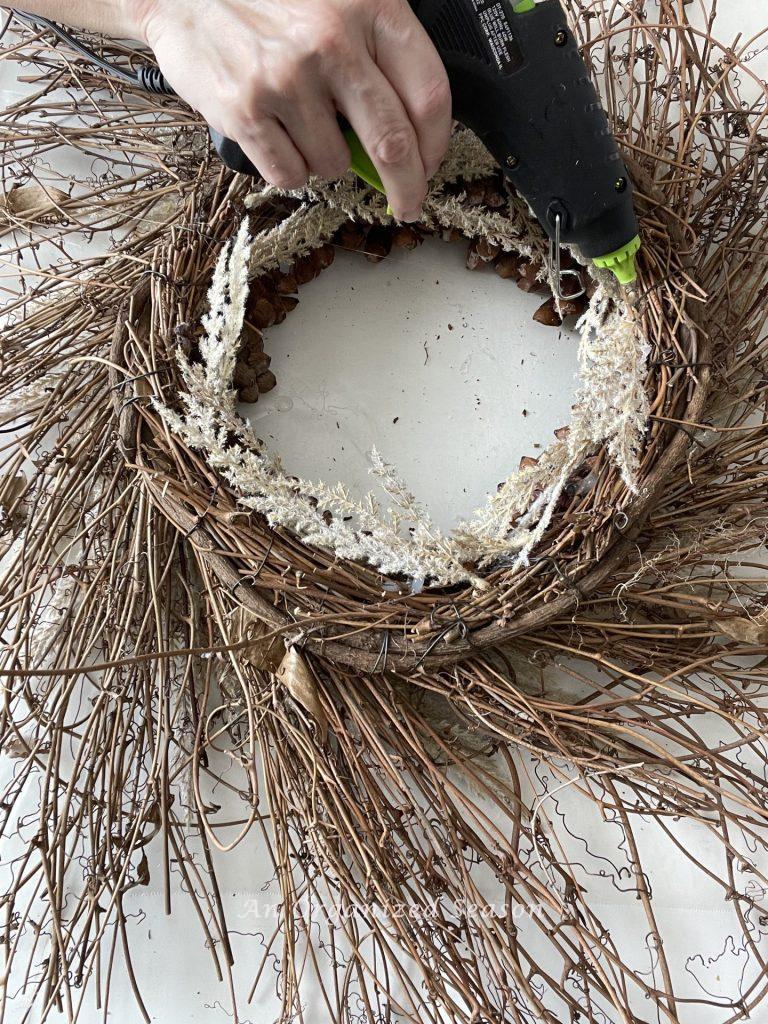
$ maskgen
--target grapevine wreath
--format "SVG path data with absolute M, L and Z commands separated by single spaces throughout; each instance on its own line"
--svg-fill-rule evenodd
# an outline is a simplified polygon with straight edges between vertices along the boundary
M 648 292 L 644 313 L 635 313 L 607 272 L 590 288 L 591 300 L 582 321 L 581 384 L 571 424 L 544 454 L 511 474 L 475 517 L 445 537 L 380 453 L 372 451 L 372 469 L 395 507 L 392 516 L 381 515 L 374 494 L 357 503 L 343 488 L 293 478 L 237 413 L 235 379 L 242 381 L 241 398 L 258 385 L 262 340 L 250 322 L 250 349 L 243 346 L 248 303 L 261 324 L 270 323 L 267 308 L 330 260 L 329 240 L 349 234 L 350 226 L 389 222 L 385 200 L 353 180 L 305 191 L 296 208 L 252 240 L 247 216 L 228 246 L 236 204 L 217 222 L 206 224 L 203 253 L 172 241 L 160 258 L 165 270 L 141 286 L 114 337 L 112 382 L 124 446 L 146 473 L 148 490 L 239 604 L 312 656 L 365 671 L 442 666 L 564 615 L 622 561 L 689 440 L 677 424 L 700 421 L 709 377 L 708 344 L 696 327 L 696 314 L 685 287 L 672 291 L 670 311 L 664 309 L 665 297 Z M 486 178 L 492 168 L 479 143 L 460 132 L 427 200 L 422 230 L 453 230 L 516 259 L 524 283 L 545 276 L 545 240 L 521 202 L 505 200 L 494 210 L 481 202 L 468 206 L 467 187 L 474 179 L 499 196 L 502 182 Z M 649 372 L 647 337 L 653 315 L 674 324 Z M 672 268 L 682 244 L 674 224 L 665 223 L 663 251 L 655 257 Z M 201 292 L 177 286 L 192 274 L 203 284 L 212 279 L 205 314 Z M 274 190 L 245 197 L 244 206 L 256 212 Z M 651 404 L 659 426 L 642 445 Z M 134 382 L 128 403 L 120 372 Z M 189 325 L 202 322 L 201 336 L 196 340 Z M 458 195 L 446 189 L 460 174 Z
M 381 197 L 353 177 L 285 194 L 225 171 L 209 156 L 204 126 L 171 99 L 148 99 L 113 83 L 42 33 L 13 35 L 4 44 L 32 90 L 4 111 L 4 256 L 23 271 L 1 340 L 0 422 L 11 434 L 0 464 L 0 651 L 5 698 L 0 731 L 14 768 L 1 796 L 10 867 L 3 902 L 7 984 L 0 1014 L 20 1000 L 76 1018 L 91 987 L 107 1012 L 117 944 L 144 1019 L 152 1012 L 132 959 L 131 902 L 152 877 L 171 908 L 190 899 L 234 1018 L 268 973 L 285 1021 L 303 1015 L 310 977 L 327 1019 L 626 1022 L 747 1019 L 768 996 L 764 958 L 768 784 L 764 743 L 768 633 L 766 518 L 767 89 L 752 70 L 766 39 L 720 45 L 708 5 L 573 0 L 567 5 L 633 177 L 644 245 L 635 295 L 564 250 L 569 299 L 552 298 L 545 236 L 473 135 L 459 128 L 415 227 L 394 224 Z M 384 453 L 371 451 L 373 494 L 358 501 L 340 483 L 300 480 L 256 434 L 239 406 L 280 385 L 270 370 L 270 336 L 342 246 L 381 261 L 393 247 L 413 249 L 429 234 L 467 247 L 467 266 L 542 295 L 537 319 L 554 327 L 570 317 L 580 333 L 580 384 L 571 419 L 538 458 L 525 457 L 474 516 L 443 534 Z M 643 830 L 674 846 L 690 873 L 730 914 L 722 947 L 741 957 L 733 990 L 716 989 L 700 936 L 689 937 L 682 963 L 657 911 Z M 219 858 L 245 843 L 262 841 L 280 903 L 274 935 L 246 935 L 229 921 Z M 639 950 L 610 924 L 595 888 L 602 884 L 637 895 Z M 88 156 L 87 180 L 56 169 L 64 144 Z M 582 840 L 587 807 L 603 819 L 607 850 Z M 243 993 L 235 952 L 252 964 L 255 947 L 260 965 Z M 699 859 L 685 828 L 706 830 L 710 859 Z M 106 254 L 74 249 L 99 237 L 111 243 Z M 144 59 L 111 43 L 110 60 Z

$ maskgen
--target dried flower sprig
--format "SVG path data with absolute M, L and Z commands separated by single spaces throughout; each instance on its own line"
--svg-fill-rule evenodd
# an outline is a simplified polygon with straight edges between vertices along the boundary
M 305 542 L 333 550 L 339 557 L 363 560 L 385 572 L 403 574 L 413 579 L 475 579 L 457 560 L 449 544 L 390 469 L 374 452 L 373 467 L 400 511 L 385 521 L 372 494 L 360 502 L 353 500 L 342 483 L 333 487 L 292 477 L 282 470 L 279 458 L 267 453 L 247 422 L 237 417 L 232 381 L 245 314 L 247 272 L 252 248 L 247 221 L 243 221 L 232 244 L 224 247 L 216 265 L 208 296 L 208 311 L 203 320 L 204 335 L 200 343 L 201 364 L 192 364 L 181 350 L 176 354 L 187 389 L 179 395 L 186 409 L 184 416 L 160 404 L 158 410 L 169 427 L 190 446 L 202 450 L 210 464 L 235 488 L 243 505 L 265 515 L 271 525 L 293 529 Z M 415 531 L 412 540 L 403 537 L 397 529 L 406 518 Z

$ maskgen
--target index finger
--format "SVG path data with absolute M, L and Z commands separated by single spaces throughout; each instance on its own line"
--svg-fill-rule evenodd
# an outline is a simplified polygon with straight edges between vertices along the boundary
M 452 125 L 452 108 L 450 84 L 443 62 L 424 28 L 409 6 L 403 2 L 402 7 L 378 17 L 374 29 L 376 63 L 398 94 L 416 131 L 422 160 L 428 179 L 436 172 L 447 149 Z
M 400 98 L 386 77 L 372 60 L 367 60 L 355 78 L 355 82 L 335 92 L 334 99 L 338 108 L 350 123 L 377 169 L 385 189 L 389 203 L 396 217 L 402 220 L 416 220 L 420 215 L 421 206 L 427 190 L 427 179 L 420 151 L 417 133 Z

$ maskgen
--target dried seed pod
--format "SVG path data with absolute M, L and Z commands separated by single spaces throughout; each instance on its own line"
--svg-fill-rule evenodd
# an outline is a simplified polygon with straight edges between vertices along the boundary
M 282 307 L 287 313 L 292 311 L 297 307 L 299 300 L 297 296 L 293 295 L 280 295 L 280 303 Z
M 413 626 L 411 631 L 416 635 L 423 636 L 435 631 L 435 625 L 430 616 L 426 616 L 420 620 Z
M 519 465 L 519 469 L 521 470 L 538 467 L 538 459 L 534 458 L 530 456 L 523 456 L 520 461 Z
M 389 255 L 392 246 L 393 236 L 392 230 L 388 227 L 381 225 L 375 225 L 369 232 L 366 240 L 365 251 L 366 258 L 371 262 L 378 263 Z
M 253 613 L 240 606 L 236 611 L 234 620 L 239 634 L 249 642 L 249 646 L 242 648 L 239 655 L 246 663 L 257 669 L 274 672 L 278 669 L 285 655 L 285 646 L 282 636 L 273 636 L 267 626 Z M 232 515 L 241 516 L 244 510 L 239 510 Z
M 362 249 L 364 247 L 366 239 L 366 231 L 363 226 L 353 221 L 349 221 L 340 228 L 336 233 L 335 238 L 336 244 L 345 249 L 355 251 Z
M 270 392 L 276 385 L 276 379 L 274 373 L 268 370 L 258 376 L 256 382 L 260 393 L 263 394 Z
M 257 402 L 259 397 L 259 390 L 257 386 L 253 385 L 240 390 L 238 396 L 240 402 L 249 404 L 253 404 Z
M 554 434 L 557 439 L 563 441 L 567 440 L 570 432 L 570 428 L 568 425 L 555 429 Z
M 497 275 L 504 279 L 517 279 L 519 272 L 521 260 L 519 256 L 515 253 L 507 252 L 499 256 L 495 261 L 494 268 Z
M 265 298 L 260 298 L 249 308 L 248 313 L 249 320 L 254 327 L 261 330 L 271 327 L 275 322 L 276 318 L 276 313 L 274 305 Z
M 396 227 L 392 234 L 392 246 L 409 250 L 413 250 L 424 241 L 419 233 L 411 224 L 401 224 Z
M 447 644 L 453 644 L 463 639 L 466 630 L 459 622 L 443 635 L 443 641 Z
M 562 325 L 562 318 L 557 310 L 555 298 L 553 297 L 547 300 L 538 308 L 533 317 L 534 321 L 549 327 L 558 327 Z
M 277 296 L 274 306 L 275 314 L 275 319 L 274 324 L 278 325 L 285 321 L 287 315 L 287 311 Z
M 286 653 L 276 673 L 276 677 L 286 688 L 294 700 L 307 711 L 316 724 L 319 739 L 321 743 L 326 743 L 329 725 L 328 719 L 320 699 L 317 682 L 307 662 L 295 646 L 291 646 Z

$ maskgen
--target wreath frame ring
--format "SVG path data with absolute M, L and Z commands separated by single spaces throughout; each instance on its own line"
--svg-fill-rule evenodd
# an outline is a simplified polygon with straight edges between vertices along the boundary
M 636 493 L 631 495 L 613 467 L 611 485 L 623 488 L 620 529 L 613 519 L 602 526 L 599 555 L 576 581 L 564 581 L 555 564 L 538 574 L 546 600 L 530 597 L 510 616 L 505 608 L 509 588 L 494 582 L 489 592 L 478 595 L 470 587 L 433 589 L 397 599 L 396 616 L 388 616 L 386 628 L 379 626 L 383 606 L 370 602 L 371 577 L 383 579 L 379 571 L 328 554 L 269 526 L 261 516 L 238 509 L 237 499 L 225 482 L 182 446 L 159 440 L 167 431 L 148 400 L 154 391 L 166 395 L 178 387 L 170 344 L 152 354 L 155 382 L 149 386 L 143 365 L 136 365 L 135 339 L 148 339 L 155 281 L 145 279 L 134 291 L 117 318 L 112 344 L 110 373 L 120 447 L 127 462 L 137 469 L 152 501 L 192 545 L 199 562 L 240 607 L 271 631 L 281 632 L 316 656 L 342 668 L 369 673 L 386 670 L 434 672 L 526 634 L 531 634 L 568 615 L 626 562 L 630 549 L 643 548 L 643 525 L 668 480 L 692 443 L 686 424 L 700 424 L 710 384 L 710 343 L 697 306 L 683 290 L 677 294 L 677 323 L 672 327 L 676 348 L 698 366 L 696 374 L 680 376 L 672 385 L 658 367 L 649 371 L 651 398 L 659 399 L 660 387 L 675 393 L 664 396 L 665 407 L 677 406 L 680 413 L 662 426 L 655 445 L 657 452 Z M 306 622 L 280 607 L 279 595 L 257 582 L 260 572 L 269 567 L 272 575 L 284 578 L 295 551 L 301 552 L 303 566 L 312 561 L 324 573 L 342 566 L 346 588 L 361 583 L 359 608 L 345 616 L 345 626 L 333 631 L 333 616 L 309 615 Z M 641 215 L 651 209 L 655 222 L 663 221 L 670 253 L 685 251 L 677 223 L 648 185 L 640 197 Z M 232 524 L 244 518 L 263 545 L 257 569 L 233 537 Z M 482 602 L 483 619 L 476 627 L 464 628 L 467 616 Z M 641 267 L 641 292 L 648 295 L 654 284 L 647 266 Z M 386 600 L 387 615 L 394 602 Z M 546 555 L 537 563 L 547 567 Z

